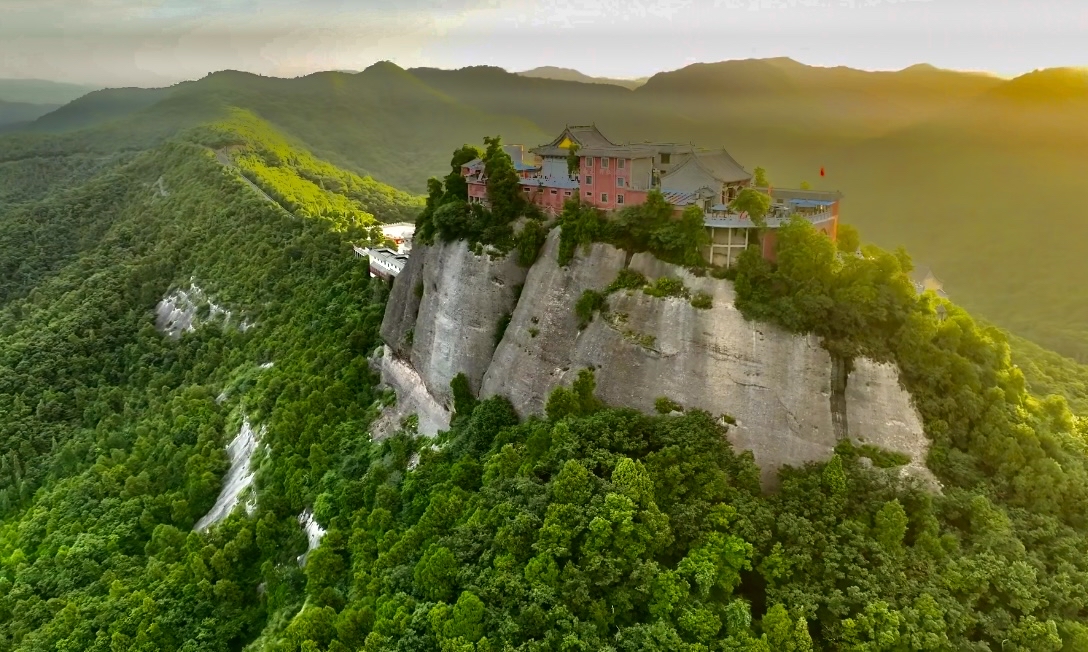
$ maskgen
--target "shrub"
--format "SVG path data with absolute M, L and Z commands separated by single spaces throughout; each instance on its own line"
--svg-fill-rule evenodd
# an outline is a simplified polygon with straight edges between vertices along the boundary
M 451 380 L 451 390 L 453 398 L 453 406 L 455 415 L 460 416 L 470 416 L 477 403 L 476 398 L 473 393 L 468 380 L 464 373 L 459 373 Z
M 533 220 L 529 220 L 518 234 L 514 237 L 515 247 L 517 251 L 518 264 L 524 267 L 530 267 L 535 263 L 546 240 L 548 232 L 540 222 Z
M 575 311 L 580 320 L 579 329 L 584 329 L 592 320 L 595 312 L 606 309 L 606 298 L 604 294 L 595 290 L 587 289 L 582 294 L 575 306 Z
M 595 207 L 588 205 L 582 205 L 576 198 L 567 202 L 559 219 L 559 223 L 561 230 L 558 258 L 558 265 L 567 266 L 572 261 L 578 246 L 587 246 L 596 241 L 607 241 L 608 225 L 603 213 Z
M 506 331 L 511 321 L 512 317 L 512 313 L 506 313 L 501 316 L 497 323 L 494 341 L 496 348 L 503 338 Z
M 701 309 L 711 309 L 713 306 L 712 298 L 710 294 L 703 292 L 697 292 L 691 300 L 691 304 L 694 308 Z
M 669 414 L 673 412 L 683 412 L 683 407 L 675 401 L 663 396 L 656 399 L 655 402 L 655 410 L 661 414 Z
M 728 267 L 716 266 L 710 269 L 710 275 L 716 279 L 724 279 L 728 278 L 730 268 Z
M 663 277 L 658 279 L 651 285 L 644 288 L 644 292 L 649 295 L 660 298 L 669 297 L 676 297 L 689 298 L 689 290 L 680 280 L 669 277 Z
M 620 269 L 615 280 L 606 288 L 605 293 L 609 294 L 622 289 L 632 289 L 636 290 L 642 288 L 647 285 L 647 279 L 642 273 L 628 268 Z

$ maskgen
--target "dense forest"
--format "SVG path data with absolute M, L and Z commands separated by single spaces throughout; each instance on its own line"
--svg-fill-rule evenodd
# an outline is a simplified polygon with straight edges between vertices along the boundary
M 527 210 L 513 198 L 492 215 L 464 209 L 454 173 L 459 157 L 484 155 L 500 195 L 511 171 L 497 139 L 457 151 L 449 177 L 433 181 L 426 201 L 332 165 L 254 113 L 227 111 L 220 119 L 142 149 L 106 156 L 93 149 L 56 155 L 65 137 L 24 137 L 22 155 L 5 163 L 29 179 L 39 170 L 50 181 L 34 185 L 0 174 L 0 190 L 14 199 L 0 205 L 0 652 L 62 650 L 328 650 L 640 650 L 733 651 L 1086 650 L 1088 610 L 1088 423 L 1069 410 L 1085 403 L 1084 377 L 1077 364 L 1036 347 L 1011 348 L 1005 336 L 954 305 L 913 293 L 908 255 L 870 247 L 842 252 L 800 220 L 782 230 L 777 266 L 752 255 L 731 274 L 745 316 L 816 334 L 834 355 L 896 361 L 932 441 L 929 466 L 943 484 L 939 492 L 899 477 L 896 456 L 843 444 L 828 462 L 783 471 L 779 491 L 764 495 L 751 456 L 730 448 L 727 421 L 696 411 L 649 416 L 599 402 L 591 369 L 549 398 L 545 413 L 521 421 L 501 396 L 478 401 L 457 378 L 452 428 L 435 438 L 421 437 L 411 416 L 392 438 L 372 442 L 367 428 L 392 398 L 369 366 L 390 287 L 370 275 L 349 244 L 375 241 L 377 224 L 418 214 L 431 237 L 513 249 L 530 264 L 547 223 L 538 218 L 522 240 L 511 224 Z M 690 217 L 674 224 L 653 203 L 611 221 L 575 205 L 559 220 L 565 258 L 596 239 L 697 267 Z M 193 527 L 215 502 L 229 465 L 226 449 L 245 423 L 259 429 L 254 503 L 202 532 Z M 203 320 L 176 339 L 157 330 L 155 307 L 168 292 L 197 283 L 234 320 Z M 327 534 L 311 552 L 298 517 L 310 509 Z

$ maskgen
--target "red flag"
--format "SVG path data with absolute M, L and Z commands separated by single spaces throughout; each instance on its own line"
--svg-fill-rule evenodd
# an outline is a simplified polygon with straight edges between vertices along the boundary
M 825 171 L 824 167 L 821 167 L 820 170 L 820 176 L 823 177 L 825 176 Z

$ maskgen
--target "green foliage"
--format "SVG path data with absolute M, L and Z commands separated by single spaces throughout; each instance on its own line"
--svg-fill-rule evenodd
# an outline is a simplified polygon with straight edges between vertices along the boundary
M 770 184 L 764 168 L 758 166 L 754 168 L 752 183 L 756 188 L 768 188 Z
M 526 201 L 522 193 L 518 175 L 514 168 L 511 158 L 502 148 L 502 142 L 499 136 L 483 138 L 487 148 L 483 158 L 488 199 L 491 205 L 491 210 L 497 222 L 508 224 L 522 215 Z
M 575 311 L 578 316 L 580 321 L 579 328 L 584 329 L 592 320 L 595 313 L 599 311 L 607 311 L 607 302 L 606 295 L 595 290 L 587 289 L 582 294 L 576 304 Z
M 674 208 L 657 189 L 650 191 L 645 203 L 627 208 L 619 212 L 613 241 L 621 247 L 635 252 L 648 251 L 663 261 L 683 266 L 704 266 L 705 262 L 702 255 L 702 248 L 709 244 L 709 236 L 703 223 L 703 213 L 697 206 L 689 206 L 678 219 L 674 215 Z
M 6 281 L 0 300 L 0 491 L 0 649 L 196 649 L 198 639 L 228 648 L 254 640 L 278 612 L 296 613 L 308 591 L 314 604 L 292 629 L 326 640 L 337 631 L 327 626 L 344 602 L 335 585 L 344 567 L 344 538 L 335 524 L 345 481 L 341 465 L 357 463 L 355 442 L 373 416 L 375 378 L 364 360 L 378 341 L 386 291 L 351 254 L 348 233 L 338 233 L 330 221 L 292 219 L 223 168 L 210 151 L 188 142 L 174 142 L 136 157 L 106 176 L 24 207 L 0 209 L 0 256 L 26 271 Z M 243 415 L 264 428 L 258 460 L 261 480 L 256 510 L 249 518 L 238 512 L 204 534 L 192 528 L 214 503 L 228 464 L 224 446 L 237 435 Z M 193 276 L 217 302 L 260 326 L 244 331 L 215 321 L 173 340 L 155 331 L 153 307 L 171 287 L 187 287 Z M 295 558 L 307 549 L 296 519 L 304 507 L 316 505 L 326 519 L 327 545 L 311 554 L 304 573 Z M 36 248 L 25 229 L 22 213 L 35 216 L 40 233 L 63 239 L 66 246 Z M 254 360 L 275 360 L 275 367 L 257 371 Z M 160 178 L 170 193 L 165 197 L 153 188 Z
M 476 404 L 476 397 L 472 390 L 468 380 L 464 373 L 460 373 L 455 376 L 451 382 L 451 389 L 453 400 L 453 409 L 455 414 L 465 416 L 470 415 Z
M 854 254 L 861 248 L 860 235 L 856 228 L 848 224 L 840 224 L 838 226 L 836 241 L 838 249 L 845 254 Z
M 691 299 L 691 305 L 698 309 L 711 309 L 713 306 L 712 296 L 705 292 L 696 292 Z
M 559 224 L 561 231 L 557 262 L 561 266 L 567 266 L 573 259 L 578 247 L 588 247 L 593 241 L 606 241 L 611 228 L 603 213 L 592 205 L 582 204 L 577 197 L 566 202 L 559 219 Z
M 746 313 L 819 335 L 838 358 L 862 354 L 897 362 L 931 440 L 929 464 L 945 485 L 941 494 L 927 493 L 878 468 L 904 460 L 867 447 L 781 474 L 778 492 L 764 497 L 751 456 L 734 454 L 719 423 L 701 412 L 652 417 L 600 405 L 589 371 L 548 399 L 546 415 L 520 423 L 510 403 L 454 388 L 456 419 L 436 441 L 417 438 L 415 419 L 384 441 L 371 443 L 366 430 L 382 403 L 366 359 L 376 346 L 387 288 L 370 279 L 347 245 L 375 222 L 309 210 L 318 220 L 293 220 L 219 165 L 210 151 L 181 141 L 103 163 L 42 157 L 43 181 L 34 181 L 33 147 L 88 146 L 78 154 L 112 151 L 85 134 L 62 140 L 4 139 L 0 156 L 19 165 L 0 170 L 0 277 L 0 650 L 572 650 L 1078 650 L 1086 646 L 1088 516 L 1084 447 L 1088 427 L 1058 398 L 1037 399 L 1027 388 L 1084 400 L 1082 368 L 978 324 L 954 305 L 937 321 L 934 299 L 917 297 L 902 283 L 909 260 L 867 248 L 865 259 L 845 256 L 804 230 L 784 228 L 778 266 L 751 258 L 737 271 L 738 304 Z M 297 149 L 263 148 L 221 129 L 207 145 L 260 158 L 261 183 L 289 190 L 298 206 L 339 206 L 360 216 L 399 211 L 397 194 L 382 188 L 371 204 L 304 175 L 312 168 Z M 224 451 L 244 416 L 266 428 L 254 463 L 256 512 L 235 514 L 206 533 L 192 529 L 215 500 L 228 464 Z M 175 340 L 156 333 L 151 310 L 169 288 L 187 285 L 194 277 L 218 302 L 259 325 L 244 332 L 211 321 Z M 420 153 L 369 104 L 364 123 L 396 147 L 354 149 L 394 167 Z M 329 533 L 300 570 L 295 559 L 307 549 L 295 516 L 311 506 Z M 303 92 L 254 113 L 288 122 Z M 600 230 L 570 247 L 600 240 L 641 247 L 600 220 Z M 152 127 L 136 115 L 139 143 L 176 130 L 176 124 Z M 343 83 L 343 97 L 359 100 L 353 78 L 335 75 L 297 83 Z M 473 213 L 465 221 L 481 235 L 493 224 Z M 358 142 L 350 132 L 328 128 L 331 139 Z M 239 96 L 222 83 L 222 98 Z
M 911 460 L 908 456 L 897 452 L 885 450 L 870 444 L 864 444 L 858 447 L 848 440 L 842 440 L 835 447 L 835 452 L 844 458 L 853 460 L 859 457 L 869 458 L 873 465 L 879 468 L 892 468 L 909 464 Z
M 742 188 L 729 205 L 731 210 L 747 214 L 749 218 L 756 224 L 762 226 L 766 215 L 771 207 L 772 201 L 771 196 L 755 188 Z
M 679 404 L 667 397 L 658 397 L 654 403 L 656 412 L 660 414 L 669 414 L 673 412 L 683 412 L 683 407 Z
M 651 284 L 644 287 L 643 291 L 648 295 L 659 298 L 672 297 L 685 298 L 689 298 L 691 292 L 681 280 L 670 277 L 661 277 Z
M 648 282 L 646 278 L 641 272 L 625 267 L 619 271 L 616 278 L 605 290 L 605 294 L 609 294 L 621 290 L 639 290 L 646 286 Z
M 711 241 L 704 225 L 702 211 L 694 206 L 688 207 L 678 219 L 674 214 L 674 208 L 658 190 L 651 190 L 645 203 L 623 209 L 610 220 L 599 209 L 583 204 L 576 198 L 568 201 L 558 223 L 562 229 L 558 260 L 561 267 L 569 264 L 579 246 L 587 246 L 593 242 L 606 242 L 623 249 L 634 252 L 648 251 L 663 261 L 687 267 L 705 267 L 702 250 Z
M 423 206 L 423 202 L 417 197 L 395 190 L 368 177 L 360 177 L 316 158 L 302 148 L 294 146 L 268 123 L 250 112 L 234 108 L 227 119 L 195 129 L 191 138 L 217 149 L 222 157 L 236 165 L 243 175 L 288 211 L 300 217 L 328 219 L 341 230 L 351 226 L 367 226 L 376 221 L 389 223 L 410 220 Z
M 518 264 L 527 268 L 532 266 L 536 261 L 546 241 L 548 234 L 547 230 L 538 220 L 528 220 L 520 231 L 514 238 L 518 259 Z
M 518 237 L 514 236 L 512 225 L 515 220 L 532 212 L 521 191 L 519 179 L 509 155 L 503 150 L 499 137 L 486 137 L 487 150 L 483 154 L 475 147 L 465 145 L 455 151 L 450 162 L 450 171 L 444 180 L 432 179 L 428 182 L 428 196 L 424 207 L 416 219 L 417 237 L 422 244 L 431 244 L 436 237 L 445 242 L 464 240 L 476 248 L 493 247 L 500 255 L 517 248 L 519 262 L 527 266 L 532 264 L 547 234 L 542 226 L 531 219 Z M 461 166 L 477 158 L 483 158 L 490 208 L 468 203 L 467 184 L 461 173 Z
M 577 143 L 572 143 L 567 156 L 567 167 L 569 176 L 572 178 L 576 177 L 580 171 L 580 159 L 578 152 L 580 148 Z

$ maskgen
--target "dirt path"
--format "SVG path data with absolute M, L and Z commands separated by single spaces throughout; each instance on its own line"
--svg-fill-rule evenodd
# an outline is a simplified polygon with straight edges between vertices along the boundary
M 244 175 L 233 162 L 225 150 L 213 150 L 218 161 L 226 168 L 238 171 L 241 179 L 250 187 L 263 198 L 279 207 L 293 217 L 297 217 L 259 187 Z

